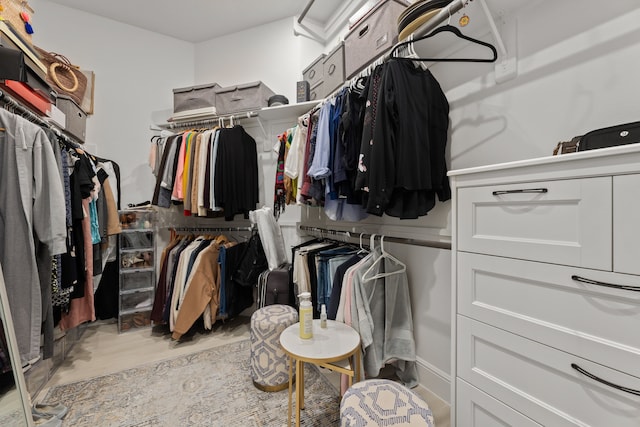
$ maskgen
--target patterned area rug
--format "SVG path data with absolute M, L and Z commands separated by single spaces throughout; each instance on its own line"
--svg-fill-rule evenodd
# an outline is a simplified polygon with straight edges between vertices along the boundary
M 87 380 L 55 387 L 50 390 L 43 401 L 50 404 L 61 403 L 70 408 L 62 426 L 80 427 L 85 426 L 149 427 L 168 426 L 208 426 L 241 427 L 287 426 L 288 389 L 278 392 L 264 392 L 255 388 L 250 377 L 250 341 L 247 340 Z M 305 408 L 301 414 L 303 426 L 339 426 L 339 393 L 315 367 L 307 364 L 305 368 Z

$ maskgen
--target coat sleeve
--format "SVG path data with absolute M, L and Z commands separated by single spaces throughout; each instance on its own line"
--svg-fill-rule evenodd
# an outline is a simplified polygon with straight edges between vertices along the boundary
M 44 132 L 40 131 L 36 133 L 33 153 L 33 228 L 38 239 L 48 247 L 52 255 L 58 255 L 66 252 L 66 217 L 64 191 L 60 179 L 60 173 L 51 144 Z

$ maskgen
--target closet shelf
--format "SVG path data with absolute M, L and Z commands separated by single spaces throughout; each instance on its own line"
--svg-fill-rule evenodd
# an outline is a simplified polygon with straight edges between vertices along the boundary
M 141 268 L 123 268 L 119 271 L 122 273 L 128 274 L 129 273 L 136 273 L 141 272 L 154 271 L 154 267 L 145 267 Z
M 122 316 L 137 313 L 144 312 L 148 311 L 152 309 L 152 305 L 146 305 L 148 306 L 139 307 L 135 307 L 133 308 L 120 311 L 120 316 Z
M 120 291 L 120 295 L 126 295 L 138 293 L 143 292 L 147 292 L 152 291 L 156 288 L 152 286 L 150 287 L 142 288 L 127 290 L 122 290 Z
M 151 130 L 166 129 L 180 129 L 200 127 L 218 124 L 227 120 L 237 120 L 255 118 L 269 120 L 288 119 L 300 116 L 308 112 L 315 106 L 319 104 L 323 100 L 316 100 L 299 103 L 270 107 L 265 107 L 259 110 L 218 116 L 214 116 L 207 118 L 176 122 L 165 123 L 151 126 Z

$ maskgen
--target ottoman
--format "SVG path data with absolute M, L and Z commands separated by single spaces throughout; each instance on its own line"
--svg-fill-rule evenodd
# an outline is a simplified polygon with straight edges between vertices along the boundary
M 351 426 L 417 426 L 434 427 L 434 419 L 427 403 L 415 393 L 401 384 L 385 379 L 372 379 L 357 383 L 348 389 L 341 400 L 340 411 L 340 421 L 342 427 Z
M 263 307 L 252 314 L 250 325 L 251 355 L 250 354 L 251 377 L 255 386 L 264 391 L 278 391 L 288 388 L 289 372 L 289 359 L 282 349 L 279 341 L 280 335 L 284 329 L 298 321 L 298 313 L 293 307 L 286 305 L 280 305 L 276 304 Z

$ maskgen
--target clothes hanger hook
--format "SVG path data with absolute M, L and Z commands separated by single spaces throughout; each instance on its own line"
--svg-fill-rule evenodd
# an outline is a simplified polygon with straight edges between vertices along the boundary
M 370 250 L 373 251 L 375 246 L 375 237 L 378 235 L 374 234 L 371 234 L 370 241 Z

